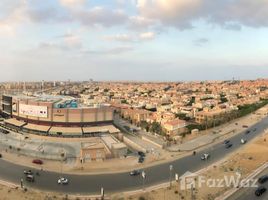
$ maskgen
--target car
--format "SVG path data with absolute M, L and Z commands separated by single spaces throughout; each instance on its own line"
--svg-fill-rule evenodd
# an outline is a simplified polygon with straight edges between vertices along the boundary
M 30 182 L 34 182 L 34 176 L 30 174 L 29 174 L 27 175 L 26 176 L 26 181 Z
M 30 170 L 24 170 L 24 174 L 27 175 L 33 175 L 33 172 Z
M 60 178 L 59 178 L 57 182 L 59 183 L 57 184 L 65 185 L 69 183 L 68 179 L 63 177 L 62 177 Z
M 140 151 L 138 151 L 138 155 L 141 157 L 145 157 L 146 156 L 144 152 Z
M 232 147 L 233 145 L 230 143 L 229 143 L 225 145 L 226 150 L 227 149 Z
M 144 157 L 139 157 L 139 158 L 138 162 L 141 163 L 145 162 L 144 161 Z
M 32 162 L 32 163 L 42 165 L 43 163 L 43 161 L 39 159 L 34 159 Z
M 211 156 L 207 153 L 206 153 L 201 156 L 201 160 L 208 160 L 210 157 Z
M 140 175 L 141 172 L 138 170 L 134 170 L 130 172 L 130 176 L 135 176 Z
M 231 143 L 230 142 L 230 140 L 226 140 L 222 143 L 225 144 Z
M 262 184 L 266 182 L 267 180 L 268 182 L 268 175 L 265 175 L 261 177 L 258 179 L 258 181 L 261 185 Z
M 247 134 L 251 133 L 250 132 L 250 130 L 248 130 L 244 133 Z
M 248 141 L 245 139 L 241 139 L 240 142 L 242 144 L 244 144 Z
M 260 186 L 256 189 L 255 194 L 256 196 L 260 196 L 265 192 L 266 192 L 267 189 L 263 186 Z

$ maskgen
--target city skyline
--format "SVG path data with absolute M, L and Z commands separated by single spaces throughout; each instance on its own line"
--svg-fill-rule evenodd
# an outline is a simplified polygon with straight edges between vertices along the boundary
M 267 60 L 268 41 L 267 36 L 268 32 L 266 19 L 268 15 L 265 11 L 268 7 L 268 3 L 264 0 L 259 1 L 247 0 L 226 1 L 198 0 L 157 0 L 153 1 L 147 0 L 128 1 L 124 0 L 101 1 L 91 0 L 51 0 L 45 1 L 21 0 L 9 1 L 5 0 L 0 2 L 0 46 L 3 50 L 0 56 L 1 67 L 4 75 L 1 81 L 11 81 L 66 80 L 70 79 L 77 81 L 93 79 L 103 81 L 131 80 L 136 81 L 173 81 L 214 80 L 249 79 L 264 78 L 268 75 Z

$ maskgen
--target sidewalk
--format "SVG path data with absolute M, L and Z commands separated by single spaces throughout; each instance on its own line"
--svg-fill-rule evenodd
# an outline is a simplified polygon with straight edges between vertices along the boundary
M 227 124 L 225 124 L 221 126 L 198 133 L 198 135 L 202 135 L 191 140 L 187 140 L 186 142 L 181 141 L 183 142 L 181 144 L 173 145 L 166 149 L 172 152 L 181 151 L 192 151 L 207 145 L 211 144 L 217 140 L 222 139 L 226 137 L 230 137 L 239 133 L 245 130 L 246 129 L 241 126 L 246 125 L 249 127 L 255 124 L 265 117 L 267 116 L 261 116 L 253 114 L 249 115 L 239 119 L 237 119 Z M 206 132 L 209 131 L 209 133 Z

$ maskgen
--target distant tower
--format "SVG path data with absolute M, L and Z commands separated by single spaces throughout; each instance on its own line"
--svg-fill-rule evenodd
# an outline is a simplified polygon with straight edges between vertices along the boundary
M 44 91 L 44 80 L 42 80 L 41 87 L 42 95 Z
M 26 91 L 26 82 L 24 80 L 23 91 Z

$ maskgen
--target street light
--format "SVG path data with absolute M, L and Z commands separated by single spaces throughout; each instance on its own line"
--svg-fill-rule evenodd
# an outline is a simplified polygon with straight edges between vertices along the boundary
M 173 165 L 171 165 L 169 166 L 170 178 L 169 176 L 170 184 L 170 189 L 172 185 L 172 177 Z
M 104 200 L 105 192 L 104 193 L 104 189 L 105 188 L 101 187 L 101 200 Z
M 143 191 L 144 189 L 144 184 L 146 176 L 146 175 L 145 171 L 142 171 L 142 174 L 141 174 L 143 182 L 142 185 L 143 183 L 142 187 L 143 185 Z

